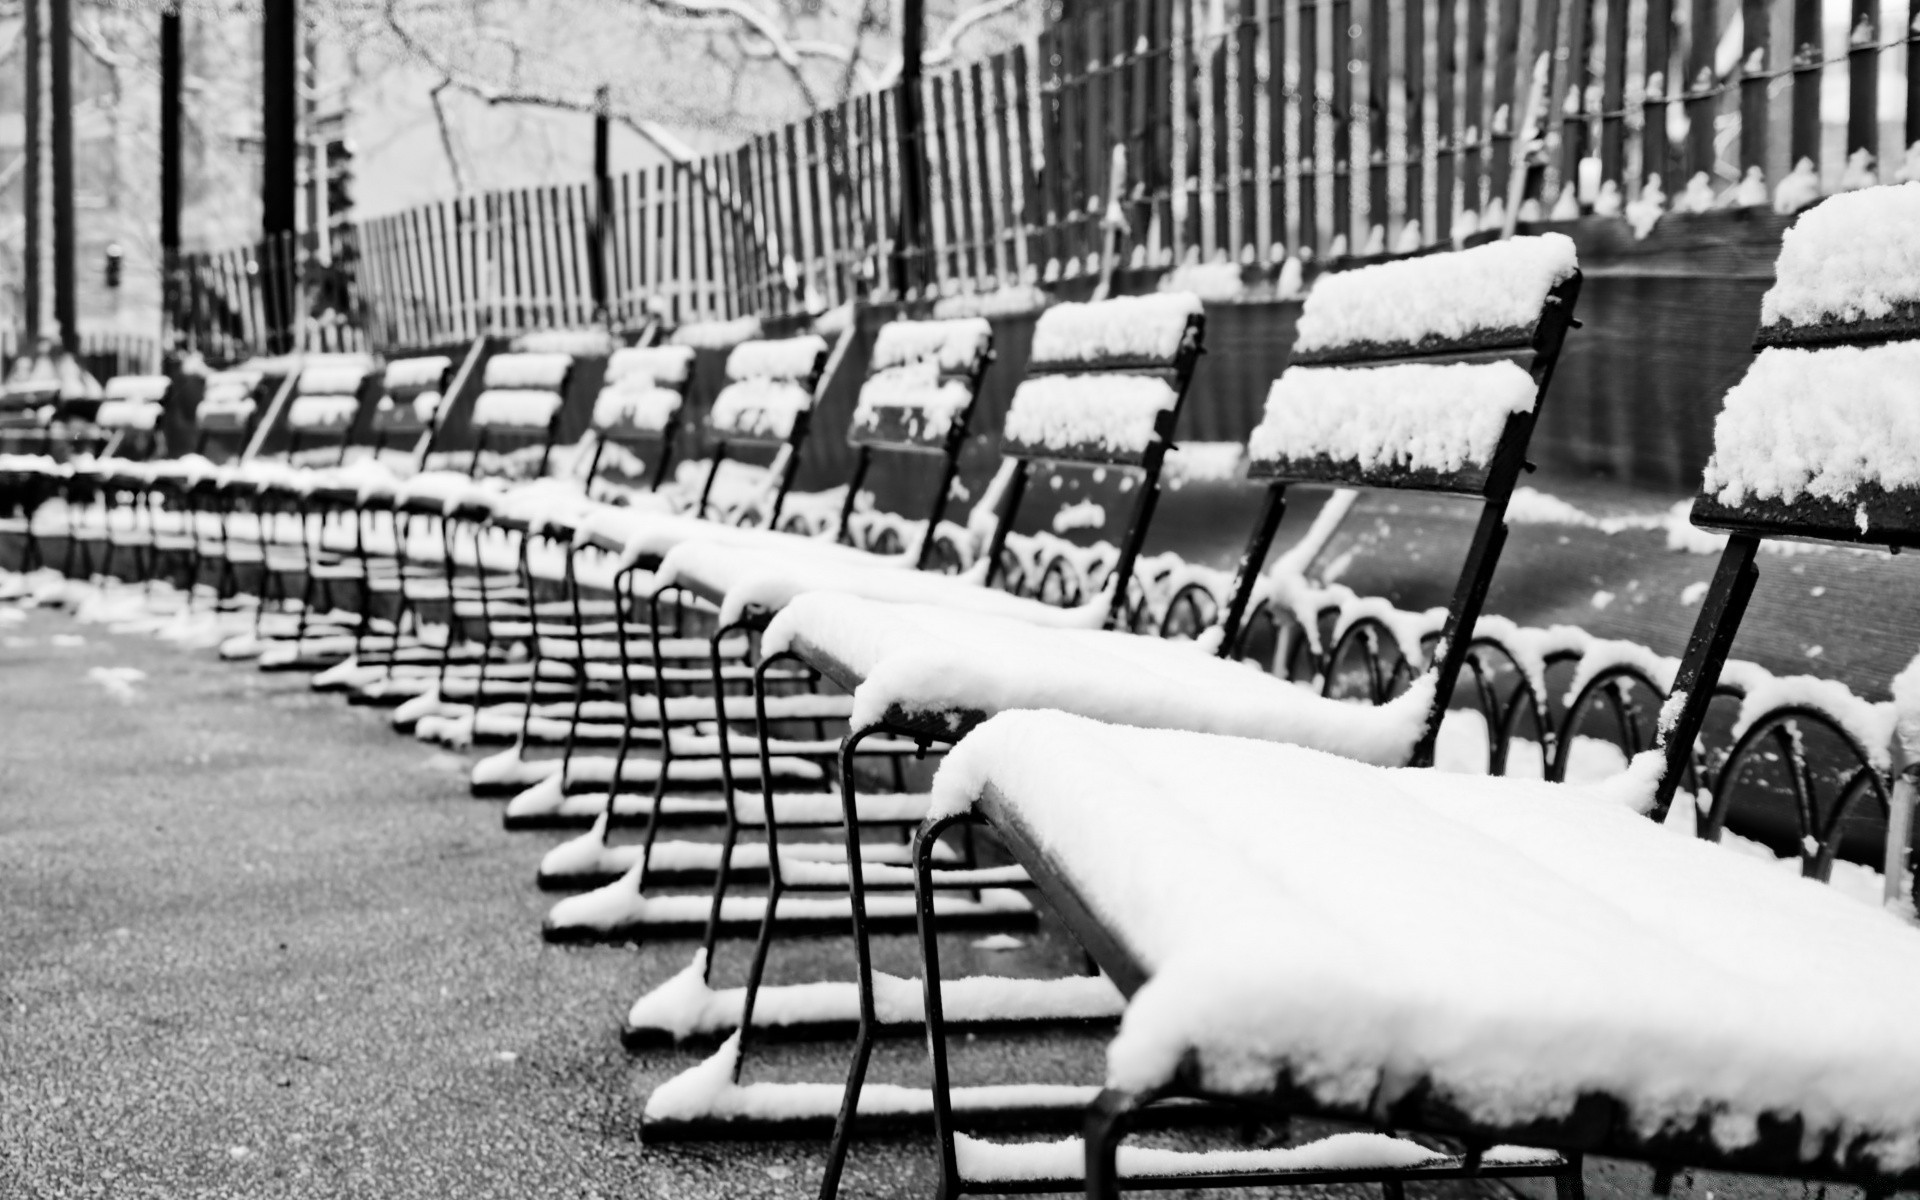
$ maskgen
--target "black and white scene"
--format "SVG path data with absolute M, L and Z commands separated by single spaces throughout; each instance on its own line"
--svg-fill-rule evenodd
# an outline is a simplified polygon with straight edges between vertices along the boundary
M 1164 1195 L 1306 1200 L 1907 1200 L 1920 1196 L 1920 560 L 1920 348 L 1920 0 L 0 0 L 0 1200 L 692 1200 Z

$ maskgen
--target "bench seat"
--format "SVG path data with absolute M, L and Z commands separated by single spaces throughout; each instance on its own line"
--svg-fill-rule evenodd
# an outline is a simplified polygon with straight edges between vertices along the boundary
M 1819 1178 L 1909 1176 L 1920 1161 L 1920 1036 L 1907 1009 L 1920 977 L 1920 934 L 1904 921 L 1781 866 L 1738 855 L 1644 819 L 1658 780 L 1658 756 L 1646 754 L 1613 780 L 1582 786 L 1372 767 L 1297 747 L 1185 733 L 1113 727 L 1061 713 L 1017 712 L 990 719 L 949 755 L 934 784 L 933 818 L 971 809 L 995 827 L 1130 1002 L 1108 1057 L 1108 1087 L 1136 1094 L 1166 1089 L 1287 1101 L 1294 1110 L 1489 1137 L 1525 1130 L 1530 1144 Z

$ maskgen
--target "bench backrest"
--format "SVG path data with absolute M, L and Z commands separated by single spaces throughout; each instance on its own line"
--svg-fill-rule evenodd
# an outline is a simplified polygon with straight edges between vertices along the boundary
M 696 508 L 697 516 L 705 516 L 714 483 L 731 448 L 742 445 L 774 449 L 772 469 L 777 478 L 776 493 L 767 519 L 769 527 L 776 527 L 799 462 L 799 452 L 810 428 L 813 405 L 829 352 L 826 341 L 813 334 L 789 338 L 747 341 L 736 345 L 727 356 L 727 383 L 716 396 L 705 417 L 705 430 L 712 443 L 710 464 Z
M 203 450 L 209 438 L 215 436 L 250 437 L 259 414 L 258 392 L 265 376 L 262 372 L 248 367 L 239 367 L 213 373 L 207 377 L 201 399 L 195 411 L 196 451 Z
M 388 362 L 382 376 L 383 393 L 376 403 L 371 421 L 376 452 L 384 448 L 389 438 L 416 438 L 433 425 L 443 405 L 454 367 L 451 359 L 445 356 L 422 356 Z
M 1581 281 L 1572 240 L 1558 234 L 1510 239 L 1460 251 L 1394 261 L 1321 277 L 1305 301 L 1291 363 L 1270 390 L 1264 419 L 1249 438 L 1249 477 L 1269 482 L 1268 501 L 1241 565 L 1222 626 L 1222 650 L 1234 644 L 1291 483 L 1418 490 L 1479 497 L 1483 510 L 1448 609 L 1435 660 L 1435 697 L 1413 763 L 1430 764 L 1435 738 L 1462 664 L 1505 538 L 1505 512 L 1572 316 Z
M 1920 248 L 1920 182 L 1840 193 L 1803 212 L 1784 236 L 1774 283 L 1763 300 L 1754 362 L 1726 396 L 1715 424 L 1714 447 L 1690 516 L 1694 524 L 1731 534 L 1699 613 L 1662 719 L 1658 743 L 1667 758 L 1655 808 L 1662 817 L 1692 761 L 1693 750 L 1757 576 L 1756 553 L 1763 538 L 1792 538 L 1901 548 L 1920 545 L 1920 280 L 1912 265 Z
M 556 352 L 508 352 L 489 357 L 483 372 L 483 389 L 475 400 L 470 420 L 476 437 L 468 474 L 477 474 L 482 455 L 490 441 L 539 441 L 543 449 L 537 473 L 544 476 L 559 423 L 566 387 L 575 363 L 571 354 Z
M 1205 319 L 1200 300 L 1190 293 L 1169 293 L 1058 305 L 1043 311 L 1036 323 L 1027 370 L 1010 403 L 1003 430 L 1003 454 L 1014 463 L 1001 498 L 1001 511 L 986 553 L 988 582 L 994 578 L 1025 492 L 1032 462 L 1073 463 L 1138 471 L 1141 484 L 1113 572 L 1109 622 L 1123 612 L 1133 568 L 1158 499 L 1160 470 L 1202 349 Z
M 855 468 L 846 488 L 835 536 L 847 540 L 859 494 L 876 452 L 940 455 L 941 463 L 918 547 L 918 566 L 926 563 L 947 504 L 986 369 L 993 359 L 993 328 L 985 319 L 895 320 L 878 329 L 847 437 L 856 450 Z
M 649 483 L 656 490 L 671 465 L 693 367 L 694 350 L 684 346 L 646 346 L 619 349 L 609 357 L 603 386 L 595 402 L 590 425 L 599 441 L 635 448 L 656 442 L 659 448 Z M 590 487 L 601 466 L 603 445 L 597 443 L 586 481 Z
M 314 438 L 339 438 L 342 461 L 361 408 L 368 383 L 378 375 L 369 362 L 339 361 L 318 363 L 302 367 L 295 383 L 294 394 L 286 413 L 289 458 L 297 452 L 302 442 Z

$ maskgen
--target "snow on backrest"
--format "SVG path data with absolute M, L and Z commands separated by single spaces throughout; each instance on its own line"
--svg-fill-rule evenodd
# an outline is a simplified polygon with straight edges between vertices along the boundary
M 533 430 L 547 429 L 563 400 L 557 392 L 525 388 L 492 388 L 482 393 L 475 402 L 471 421 L 476 427 Z
M 992 341 L 992 326 L 982 318 L 965 319 L 922 321 L 896 320 L 882 326 L 876 336 L 869 367 L 873 372 L 932 361 L 944 372 L 971 373 L 979 369 Z
M 1511 415 L 1533 411 L 1538 391 L 1533 375 L 1512 361 L 1485 363 L 1403 363 L 1372 367 L 1291 367 L 1270 388 L 1264 419 L 1249 437 L 1249 452 L 1257 472 L 1307 478 L 1351 478 L 1354 465 L 1362 476 L 1416 473 L 1451 475 L 1490 464 Z
M 557 353 L 512 353 L 495 355 L 487 361 L 482 383 L 486 389 L 541 389 L 557 391 L 563 384 L 573 362 L 571 355 Z
M 1784 235 L 1776 267 L 1776 281 L 1762 300 L 1761 342 L 1837 341 L 1869 332 L 1920 331 L 1920 183 L 1916 182 L 1838 193 L 1802 213 Z
M 939 445 L 953 432 L 955 421 L 971 408 L 978 378 L 990 354 L 992 331 L 987 321 L 978 318 L 941 321 L 895 321 L 883 326 L 877 334 L 868 372 L 853 415 L 850 436 L 856 444 Z
M 104 386 L 103 397 L 108 401 L 158 402 L 164 399 L 171 382 L 168 376 L 160 375 L 119 375 L 109 380 Z
M 685 346 L 625 347 L 614 353 L 608 364 L 605 377 L 608 384 L 621 382 L 631 376 L 644 376 L 656 385 L 672 386 L 685 384 L 690 375 L 693 359 L 693 349 Z
M 387 365 L 384 376 L 384 384 L 391 393 L 407 389 L 438 389 L 451 365 L 450 359 L 444 356 L 426 356 L 392 361 Z
M 296 384 L 296 395 L 355 395 L 368 373 L 363 365 L 339 363 L 306 367 L 301 371 Z
M 1105 364 L 1172 363 L 1180 354 L 1193 320 L 1204 312 L 1199 298 L 1190 293 L 1177 292 L 1082 303 L 1061 304 L 1043 311 L 1036 323 L 1030 356 L 1030 369 L 1073 369 Z
M 1849 501 L 1868 487 L 1891 491 L 1920 488 L 1920 340 L 1876 345 L 1764 349 L 1726 396 L 1715 424 L 1714 450 L 1704 473 L 1703 492 L 1732 508 L 1757 500 L 1792 505 L 1807 496 L 1829 501 Z
M 526 333 L 516 339 L 512 347 L 517 353 L 558 354 L 573 357 L 606 357 L 614 351 L 613 339 L 607 331 L 599 329 L 584 329 L 576 330 L 557 329 Z
M 782 440 L 791 436 L 800 414 L 810 411 L 813 397 L 811 392 L 789 379 L 758 377 L 734 381 L 722 390 L 708 414 L 708 426 L 717 435 Z
M 253 394 L 260 381 L 260 376 L 252 371 L 233 370 L 218 372 L 208 377 L 196 417 L 200 424 L 211 427 L 242 426 L 250 420 L 257 406 Z
M 301 429 L 344 427 L 351 424 L 358 409 L 358 398 L 352 395 L 316 394 L 296 396 L 288 410 L 287 422 L 291 428 Z
M 701 350 L 720 350 L 729 349 L 743 342 L 759 338 L 762 332 L 762 324 L 758 316 L 749 316 L 727 321 L 696 322 L 684 325 L 675 330 L 669 340 L 671 344 Z
M 1573 241 L 1561 233 L 1513 238 L 1461 251 L 1441 253 L 1324 275 L 1313 284 L 1299 321 L 1292 362 L 1303 363 L 1486 346 L 1516 346 L 1528 344 L 1552 289 L 1572 276 L 1578 267 Z
M 1056 374 L 1033 376 L 1023 381 L 1015 392 L 1003 429 L 1009 452 L 1123 462 L 1139 460 L 1155 439 L 1168 433 L 1163 419 L 1175 410 L 1179 397 L 1168 381 L 1153 375 L 1101 374 Z
M 641 374 L 629 374 L 603 388 L 595 403 L 592 420 L 595 427 L 602 430 L 627 430 L 650 433 L 663 433 L 684 403 L 682 393 L 672 388 L 657 386 L 651 377 Z
M 96 413 L 95 423 L 103 428 L 118 429 L 150 430 L 155 428 L 163 411 L 163 405 L 157 401 L 134 399 L 108 399 L 103 401 Z
M 727 361 L 728 380 L 771 379 L 799 380 L 809 384 L 828 350 L 823 338 L 810 334 L 791 338 L 743 342 L 732 350 Z

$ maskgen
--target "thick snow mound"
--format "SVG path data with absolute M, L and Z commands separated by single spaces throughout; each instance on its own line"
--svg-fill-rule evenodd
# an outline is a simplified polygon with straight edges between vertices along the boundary
M 1199 298 L 1190 293 L 1177 292 L 1082 303 L 1061 304 L 1045 310 L 1036 323 L 1030 359 L 1035 365 L 1093 363 L 1116 360 L 1170 361 L 1177 355 L 1190 317 L 1203 312 Z
M 733 349 L 727 360 L 727 375 L 730 380 L 738 381 L 760 379 L 800 379 L 811 375 L 827 348 L 825 340 L 812 334 L 792 338 L 744 342 Z
M 1476 333 L 1534 327 L 1552 287 L 1570 277 L 1578 267 L 1574 243 L 1563 234 L 1516 237 L 1461 251 L 1437 254 L 1325 275 L 1316 281 L 1304 304 L 1295 345 L 1295 353 L 1325 351 L 1356 344 L 1418 344 L 1429 339 L 1455 341 Z
M 1793 503 L 1802 493 L 1833 500 L 1845 499 L 1869 482 L 1890 490 L 1920 485 L 1920 342 L 1897 342 L 1867 347 L 1844 346 L 1820 349 L 1768 348 L 1759 354 L 1744 377 L 1727 394 L 1715 425 L 1714 451 L 1703 476 L 1703 490 L 1729 505 L 1739 505 L 1749 497 Z
M 572 364 L 572 356 L 561 353 L 512 353 L 495 355 L 487 361 L 482 382 L 487 389 L 533 389 L 556 390 L 561 386 Z
M 367 362 L 359 360 L 340 362 L 322 362 L 303 368 L 297 382 L 297 393 L 302 396 L 317 395 L 354 395 L 369 372 Z
M 1784 236 L 1776 267 L 1776 282 L 1762 300 L 1761 325 L 1808 325 L 1830 320 L 1847 322 L 1883 318 L 1899 305 L 1920 301 L 1920 182 L 1867 188 L 1835 195 L 1801 214 Z
M 1144 451 L 1151 442 L 1159 414 L 1174 407 L 1177 397 L 1166 381 L 1153 376 L 1103 375 L 1044 375 L 1025 379 L 1017 388 L 1004 424 L 1004 436 L 1012 441 L 1055 450 L 1091 445 L 1116 453 Z
M 811 408 L 813 397 L 809 391 L 787 378 L 753 377 L 736 380 L 723 388 L 709 413 L 709 423 L 715 431 L 745 436 L 779 438 L 789 437 L 798 414 Z
M 164 375 L 118 375 L 107 381 L 103 389 L 103 397 L 107 400 L 154 402 L 163 400 L 170 386 L 170 378 Z
M 515 350 L 522 353 L 556 354 L 571 357 L 605 357 L 613 350 L 613 337 L 604 329 L 549 329 L 522 334 L 514 343 Z
M 1565 1115 L 1585 1092 L 1615 1097 L 1638 1129 L 1709 1127 L 1729 1150 L 1752 1142 L 1760 1115 L 1804 1116 L 1811 1154 L 1832 1134 L 1894 1168 L 1920 1162 L 1920 1037 L 1906 1001 L 1920 981 L 1920 934 L 1894 916 L 1808 879 L 1649 823 L 1632 811 L 1650 795 L 1660 762 L 1650 753 L 1613 780 L 1582 786 L 1374 768 L 1304 749 L 1182 733 L 1112 728 L 1057 713 L 1013 713 L 990 720 L 954 749 L 936 778 L 934 812 L 970 805 L 989 786 L 1088 906 L 1117 930 L 1152 978 L 1133 998 L 1108 1057 L 1109 1083 L 1134 1090 L 1165 1082 L 1189 1059 L 1212 1089 L 1255 1092 L 1285 1073 L 1326 1103 L 1362 1107 L 1383 1088 L 1432 1083 L 1437 1097 L 1484 1122 L 1506 1124 Z
M 1510 415 L 1533 411 L 1537 392 L 1532 376 L 1511 361 L 1476 364 L 1409 363 L 1373 368 L 1291 368 L 1271 385 L 1265 417 L 1249 438 L 1250 455 L 1257 461 L 1325 456 L 1338 462 L 1357 461 L 1364 467 L 1457 471 L 1470 464 L 1483 465 L 1491 459 Z
M 485 391 L 476 400 L 470 419 L 475 426 L 538 429 L 548 426 L 563 400 L 555 391 L 514 388 L 501 388 Z
M 941 371 L 966 372 L 976 368 L 992 341 L 991 325 L 983 318 L 964 318 L 941 321 L 895 320 L 881 327 L 876 336 L 868 368 L 874 371 L 932 361 Z
M 150 430 L 155 428 L 163 412 L 163 406 L 157 402 L 110 399 L 102 402 L 96 414 L 95 423 L 104 428 Z

